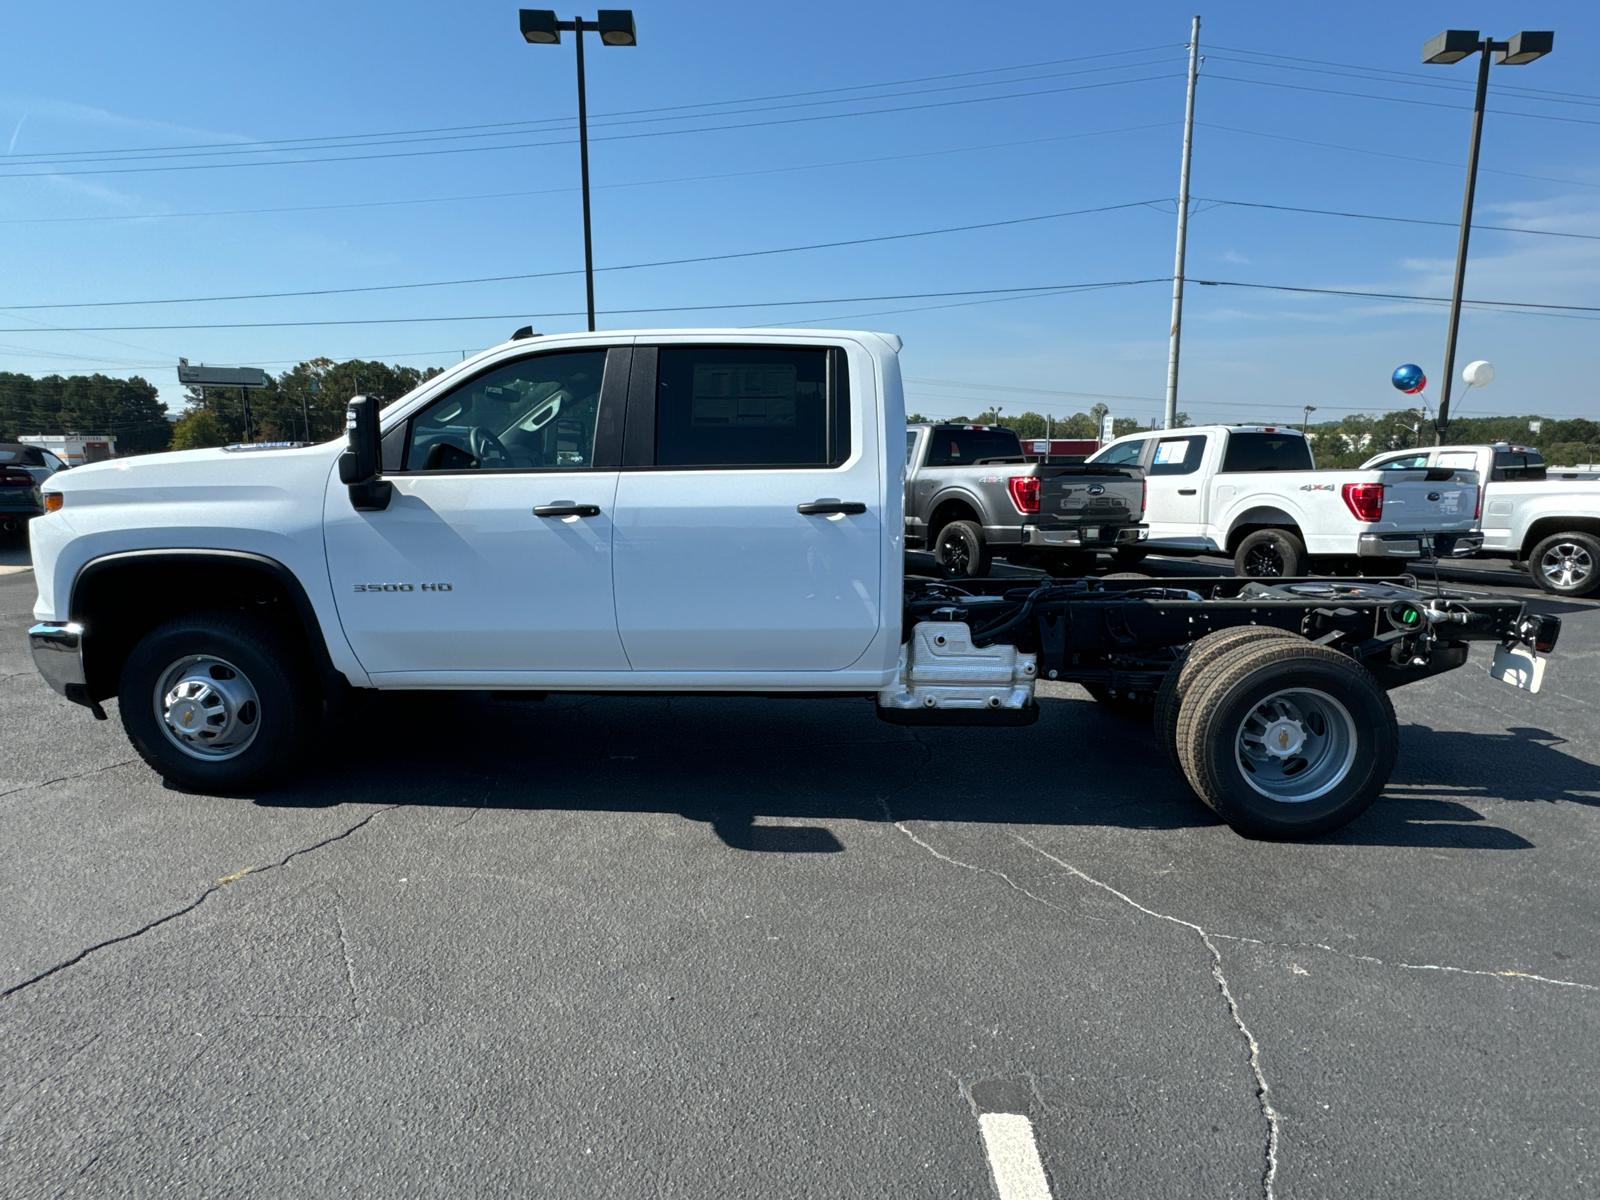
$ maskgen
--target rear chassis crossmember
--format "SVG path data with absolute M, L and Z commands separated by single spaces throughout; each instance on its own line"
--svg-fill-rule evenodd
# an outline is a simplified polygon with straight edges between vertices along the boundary
M 1411 575 L 1388 580 L 1286 579 L 1270 580 L 1209 576 L 1196 578 L 1089 579 L 1041 582 L 1011 579 L 906 580 L 904 629 L 926 621 L 958 621 L 970 626 L 974 646 L 1003 642 L 1037 656 L 1037 679 L 1102 686 L 1122 695 L 1152 697 L 1185 646 L 1216 630 L 1245 625 L 1275 627 L 1344 653 L 1365 665 L 1387 690 L 1463 666 L 1472 641 L 1527 645 L 1544 654 L 1553 649 L 1561 625 L 1558 616 L 1527 615 L 1522 600 L 1421 587 Z

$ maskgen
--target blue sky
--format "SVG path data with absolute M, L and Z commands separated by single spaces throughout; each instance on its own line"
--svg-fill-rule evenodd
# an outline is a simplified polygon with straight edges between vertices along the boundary
M 645 2 L 636 7 L 638 48 L 587 46 L 597 267 L 610 268 L 1014 221 L 997 227 L 710 262 L 609 271 L 596 276 L 601 327 L 809 324 L 899 332 L 911 406 L 934 416 L 976 411 L 987 403 L 1068 414 L 1105 395 L 1117 415 L 1157 416 L 1165 382 L 1170 285 L 1161 282 L 996 300 L 993 290 L 1170 278 L 1187 40 L 1194 5 L 851 3 Z M 12 5 L 0 58 L 0 307 L 0 370 L 141 372 L 176 405 L 175 358 L 280 369 L 313 355 L 446 365 L 530 322 L 545 332 L 582 328 L 582 274 L 397 290 L 197 303 L 60 308 L 19 307 L 363 288 L 581 270 L 573 48 L 523 44 L 511 3 L 283 3 L 269 7 L 191 3 Z M 1473 66 L 1422 67 L 1420 45 L 1443 27 L 1556 30 L 1555 53 L 1533 65 L 1493 71 L 1477 221 L 1589 238 L 1475 233 L 1468 298 L 1600 307 L 1600 10 L 1592 4 L 1343 4 L 1225 3 L 1204 8 L 1189 261 L 1192 279 L 1437 296 L 1448 294 L 1469 128 Z M 1396 407 L 1388 372 L 1409 360 L 1437 376 L 1447 320 L 1440 306 L 1190 284 L 1179 405 L 1198 420 L 1288 420 L 1313 403 L 1322 417 Z M 1596 416 L 1597 318 L 1467 312 L 1457 364 L 1487 357 L 1500 372 L 1490 388 L 1457 398 L 1458 412 Z M 1218 200 L 1407 217 L 1446 225 L 1403 224 L 1212 204 Z M 234 325 L 238 327 L 50 332 L 64 327 Z

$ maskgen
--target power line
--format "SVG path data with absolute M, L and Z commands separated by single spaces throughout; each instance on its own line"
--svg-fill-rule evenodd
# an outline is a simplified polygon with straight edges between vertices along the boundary
M 281 292 L 138 300 L 12 305 L 0 306 L 0 311 L 15 312 L 46 310 L 200 303 L 339 295 L 530 280 L 582 274 L 579 268 L 555 271 L 425 282 Z M 839 248 L 1017 225 L 1145 206 L 1159 202 L 1143 200 L 1101 207 L 919 231 L 804 245 L 603 267 L 595 270 L 613 272 L 768 256 L 821 249 Z
M 1175 122 L 1168 120 L 1132 126 L 895 155 L 876 155 L 866 158 L 690 176 L 592 185 L 593 190 L 630 188 L 727 179 L 899 161 L 1088 138 L 1170 127 Z M 181 219 L 226 216 L 328 211 L 527 197 L 578 191 L 576 186 L 469 195 L 311 205 L 169 213 L 117 214 L 76 217 L 0 218 L 0 224 L 48 224 Z
M 1470 110 L 1470 105 L 1456 105 L 1410 97 L 1384 96 L 1367 93 L 1315 87 L 1278 81 L 1252 79 L 1208 73 L 1206 79 L 1249 84 L 1259 86 L 1382 101 L 1463 111 Z M 1551 121 L 1571 124 L 1600 125 L 1600 120 L 1521 112 L 1496 108 L 1496 115 Z
M 1431 78 L 1425 78 L 1418 73 L 1283 55 L 1235 47 L 1217 46 L 1217 50 L 1251 55 L 1258 58 L 1277 59 L 1295 63 L 1313 64 L 1317 66 L 1342 68 L 1348 72 L 1363 72 L 1373 76 L 1395 77 L 1384 82 L 1408 82 L 1433 86 L 1449 86 L 1464 92 L 1475 91 L 1472 84 L 1443 84 Z M 1600 95 L 1558 91 L 1501 84 L 1496 84 L 1497 91 L 1509 93 L 1527 93 L 1529 99 L 1548 99 L 1556 102 L 1571 103 L 1600 104 Z
M 50 159 L 30 159 L 23 156 L 8 156 L 3 166 L 58 166 L 105 162 L 120 163 L 202 158 L 234 158 L 301 151 L 346 150 L 392 145 L 461 141 L 552 133 L 571 124 L 569 117 L 518 123 L 518 127 L 491 131 L 418 136 L 378 137 L 326 146 L 236 146 L 231 148 L 181 152 L 102 152 Z M 1010 86 L 1047 80 L 1162 65 L 1160 60 L 1080 70 L 1061 71 L 1040 75 L 886 93 L 869 97 L 855 97 L 735 108 L 719 113 L 656 116 L 604 121 L 597 119 L 590 121 L 591 128 L 606 128 L 773 112 L 789 109 L 880 101 L 935 93 Z M 205 166 L 245 165 L 214 163 Z M 976 98 L 998 100 L 1004 96 Z M 299 161 L 325 161 L 318 158 Z
M 1164 44 L 1095 55 L 1032 62 L 1008 66 L 857 85 L 681 105 L 661 106 L 596 114 L 596 120 L 672 111 L 700 109 L 857 91 L 989 74 L 994 74 L 1146 53 L 1170 48 Z M 572 118 L 553 118 L 548 120 L 506 122 L 404 130 L 373 131 L 364 133 L 268 140 L 250 140 L 243 146 L 237 142 L 219 142 L 87 151 L 40 152 L 13 156 L 20 161 L 68 154 L 109 155 L 196 149 L 244 149 L 253 147 L 290 146 L 294 144 L 500 129 L 566 122 Z
M 1439 303 L 1450 303 L 1450 297 L 1441 297 L 1336 289 L 1317 288 L 1230 281 L 1191 279 L 1194 283 L 1205 285 L 1345 296 L 1349 297 Z M 1600 306 L 1580 306 L 1473 299 L 1465 303 L 1483 308 L 1517 310 L 1525 310 L 1543 315 L 1556 315 L 1561 312 L 1600 313 Z
M 970 105 L 1161 81 L 1180 76 L 1162 75 L 988 96 L 842 113 L 820 114 L 763 121 L 592 137 L 590 142 L 625 140 L 722 131 L 732 131 Z M 188 171 L 368 161 L 476 153 L 570 145 L 571 139 L 552 141 L 397 152 L 370 155 L 353 155 L 254 162 L 210 163 L 139 167 L 97 168 L 69 171 L 48 171 L 0 173 L 0 179 Z
M 1330 216 L 1389 222 L 1437 226 L 1455 229 L 1459 228 L 1459 222 L 1402 217 L 1397 216 L 1308 208 L 1274 204 L 1207 198 L 1203 201 L 1212 204 L 1306 214 Z M 1543 236 L 1600 241 L 1600 235 L 1479 224 L 1475 223 L 1470 227 L 1475 230 L 1496 231 Z
M 252 329 L 405 324 L 426 324 L 486 320 L 518 321 L 532 319 L 576 317 L 586 315 L 580 311 L 566 312 L 482 314 L 469 316 L 349 319 L 305 321 L 146 325 L 132 326 L 0 328 L 0 333 L 74 333 L 120 331 Z M 1166 281 L 1164 276 L 1152 279 L 1126 280 L 1084 284 L 1062 284 L 1019 287 L 806 300 L 770 301 L 694 306 L 688 305 L 610 310 L 603 310 L 603 315 L 632 315 L 869 302 L 888 300 L 1007 294 L 1056 293 L 1074 290 L 1133 286 L 1146 283 Z

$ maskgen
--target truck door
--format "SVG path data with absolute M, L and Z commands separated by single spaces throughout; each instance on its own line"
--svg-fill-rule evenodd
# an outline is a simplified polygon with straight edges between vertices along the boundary
M 327 556 L 343 629 L 363 667 L 381 683 L 385 676 L 467 672 L 492 678 L 518 672 L 628 670 L 614 615 L 611 557 L 622 417 L 631 349 L 539 353 L 495 366 L 449 391 L 407 420 L 398 470 L 385 470 L 395 489 L 386 511 L 356 512 L 335 475 L 324 506 Z
M 883 526 L 883 455 L 877 442 L 875 382 L 852 373 L 843 348 L 725 343 L 711 345 L 684 343 L 636 348 L 616 513 L 615 573 L 618 621 L 623 644 L 635 671 L 827 671 L 847 668 L 867 650 L 881 622 L 881 555 L 888 538 Z
M 1205 518 L 1204 501 L 1204 480 L 1200 472 L 1207 445 L 1206 434 L 1158 437 L 1148 465 L 1145 520 L 1149 528 L 1149 539 L 1193 539 L 1201 535 Z

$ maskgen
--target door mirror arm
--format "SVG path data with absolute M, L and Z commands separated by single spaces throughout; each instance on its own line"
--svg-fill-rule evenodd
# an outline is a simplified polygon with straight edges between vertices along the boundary
M 348 449 L 341 454 L 339 461 L 340 480 L 347 485 L 352 505 L 358 511 L 381 511 L 387 508 L 392 497 L 393 485 L 381 477 L 381 457 L 377 397 L 361 395 L 353 398 L 347 410 L 347 431 Z

